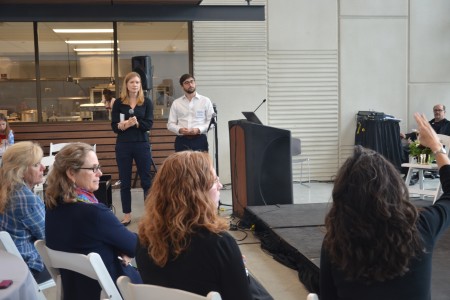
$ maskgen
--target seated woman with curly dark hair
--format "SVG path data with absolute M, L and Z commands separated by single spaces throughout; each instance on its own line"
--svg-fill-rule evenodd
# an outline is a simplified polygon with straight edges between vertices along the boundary
M 450 225 L 450 161 L 434 130 L 423 115 L 415 114 L 420 134 L 419 139 L 422 145 L 429 147 L 435 154 L 444 193 L 434 204 L 419 210 L 409 201 L 408 189 L 396 168 L 382 156 L 374 151 L 357 146 L 354 155 L 347 160 L 338 172 L 332 194 L 333 201 L 332 206 L 325 219 L 326 233 L 322 247 L 320 266 L 320 300 L 334 299 L 384 299 L 431 299 L 431 272 L 433 248 L 438 238 Z

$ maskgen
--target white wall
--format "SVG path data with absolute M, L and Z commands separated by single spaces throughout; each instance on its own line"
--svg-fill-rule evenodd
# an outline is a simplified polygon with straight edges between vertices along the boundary
M 306 155 L 311 158 L 312 178 L 318 180 L 328 180 L 333 177 L 339 165 L 352 151 L 356 126 L 355 117 L 359 110 L 374 110 L 387 113 L 403 120 L 400 125 L 402 131 L 408 131 L 414 127 L 412 115 L 415 110 L 425 112 L 431 119 L 432 105 L 443 102 L 450 110 L 450 69 L 447 65 L 450 58 L 450 20 L 447 15 L 450 10 L 450 1 L 440 0 L 429 2 L 418 0 L 285 0 L 274 1 L 254 0 L 251 5 L 265 4 L 267 20 L 263 22 L 227 22 L 223 24 L 203 22 L 194 22 L 194 70 L 199 79 L 199 92 L 210 96 L 219 108 L 220 160 L 222 165 L 220 177 L 229 179 L 229 147 L 227 122 L 231 119 L 241 118 L 240 111 L 255 108 L 264 97 L 268 99 L 267 105 L 260 108 L 258 114 L 267 125 L 290 129 L 293 135 L 302 138 Z M 245 1 L 205 0 L 201 4 L 239 4 L 246 5 Z
M 433 118 L 432 108 L 435 104 L 442 103 L 450 110 L 450 70 L 448 62 L 450 61 L 450 19 L 447 14 L 450 10 L 450 1 L 442 0 L 433 1 L 433 6 L 425 1 L 411 0 L 410 17 L 410 71 L 408 117 L 405 123 L 405 127 L 409 130 L 415 128 L 415 122 L 412 116 L 414 112 L 424 112 L 429 119 Z

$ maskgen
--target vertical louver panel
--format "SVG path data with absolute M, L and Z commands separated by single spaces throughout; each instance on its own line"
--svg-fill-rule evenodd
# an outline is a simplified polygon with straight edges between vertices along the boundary
M 268 58 L 268 74 L 269 124 L 272 126 L 291 130 L 293 136 L 301 139 L 303 155 L 311 159 L 311 179 L 316 180 L 331 180 L 335 174 L 339 165 L 339 145 L 338 126 L 339 104 L 338 97 L 339 93 L 338 84 L 338 53 L 334 50 L 325 51 L 321 50 L 312 50 L 308 51 L 269 51 Z M 296 166 L 293 170 L 294 180 L 299 180 L 300 168 Z

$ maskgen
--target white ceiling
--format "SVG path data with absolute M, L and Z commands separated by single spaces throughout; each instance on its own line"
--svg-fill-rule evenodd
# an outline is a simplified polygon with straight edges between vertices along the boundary
M 187 22 L 118 22 L 118 37 L 120 53 L 133 52 L 165 52 L 188 51 L 188 37 Z M 69 22 L 65 23 L 61 22 L 38 22 L 39 50 L 41 54 L 67 53 L 67 45 L 64 40 L 113 40 L 113 33 L 107 33 L 84 34 L 76 33 L 55 33 L 53 29 L 58 28 L 71 29 L 78 28 L 108 28 L 112 29 L 112 22 L 100 22 Z M 33 31 L 32 23 L 28 22 L 0 22 L 0 56 L 9 56 L 25 54 L 30 54 L 34 53 Z M 70 45 L 70 51 L 76 47 L 87 47 L 86 45 Z M 100 44 L 98 45 L 89 45 L 88 47 L 106 47 Z
M 56 5 L 73 4 L 87 5 L 94 4 L 99 5 L 103 4 L 107 5 L 122 4 L 137 4 L 160 5 L 199 5 L 203 0 L 0 0 L 0 5 L 3 4 L 58 4 Z

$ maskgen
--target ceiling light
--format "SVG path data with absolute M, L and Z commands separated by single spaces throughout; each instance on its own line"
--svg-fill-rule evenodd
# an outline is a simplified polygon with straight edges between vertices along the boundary
M 111 52 L 115 50 L 112 48 L 74 48 L 73 50 L 77 52 Z M 121 50 L 118 47 L 117 51 Z
M 109 40 L 66 40 L 65 42 L 68 44 L 113 44 L 113 41 Z M 119 43 L 119 41 L 116 42 Z
M 52 30 L 56 33 L 112 33 L 113 31 L 113 29 L 54 29 Z
M 91 55 L 102 56 L 110 56 L 112 52 L 110 51 L 92 51 L 94 52 L 88 51 L 79 51 L 81 52 L 76 52 L 76 55 L 81 56 L 87 56 Z M 118 52 L 119 54 L 121 53 L 119 52 Z

